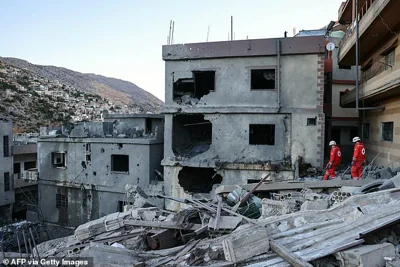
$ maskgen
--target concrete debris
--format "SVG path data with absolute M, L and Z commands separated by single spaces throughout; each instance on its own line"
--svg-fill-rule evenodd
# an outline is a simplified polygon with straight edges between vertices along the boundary
M 268 251 L 270 247 L 269 244 L 268 235 L 266 229 L 263 227 L 259 227 L 251 231 L 243 230 L 245 231 L 238 232 L 226 239 L 222 243 L 226 261 L 236 262 L 244 260 L 264 253 Z
M 358 266 L 367 267 L 378 267 L 380 266 L 385 267 L 386 263 L 385 257 L 396 258 L 395 248 L 392 244 L 388 243 L 382 243 L 384 244 L 370 245 L 366 245 L 357 247 L 334 254 L 339 261 L 341 267 L 360 267 Z
M 262 201 L 262 217 L 264 218 L 272 216 L 279 216 L 290 213 L 291 211 L 290 204 L 286 201 L 278 201 L 264 198 Z
M 234 189 L 231 195 L 224 193 L 218 194 L 215 200 L 206 198 L 199 193 L 182 199 L 159 195 L 158 197 L 185 204 L 185 208 L 176 213 L 165 211 L 156 207 L 139 208 L 133 207 L 131 211 L 114 213 L 79 226 L 75 231 L 75 235 L 60 239 L 48 241 L 37 246 L 39 256 L 43 258 L 72 256 L 77 257 L 94 257 L 95 266 L 234 266 L 315 266 L 394 266 L 400 258 L 395 252 L 400 240 L 400 196 L 397 188 L 369 193 L 356 193 L 361 189 L 353 187 L 326 190 L 319 188 L 284 191 L 276 191 L 260 201 L 260 208 L 255 203 L 259 198 L 252 194 L 242 207 L 238 204 L 249 191 L 239 188 Z M 141 194 L 134 188 L 129 187 L 126 192 L 131 195 Z M 255 211 L 263 215 L 259 220 L 254 219 Z M 237 212 L 233 207 L 237 204 Z
M 305 201 L 302 205 L 300 210 L 302 211 L 315 210 L 323 210 L 328 208 L 328 201 L 325 199 L 318 199 L 315 201 Z

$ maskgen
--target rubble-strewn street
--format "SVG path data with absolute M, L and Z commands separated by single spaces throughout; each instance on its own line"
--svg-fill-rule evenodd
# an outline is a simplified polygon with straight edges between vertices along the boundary
M 283 194 L 271 194 L 269 198 L 260 199 L 247 191 L 240 188 L 228 194 L 217 194 L 215 199 L 206 199 L 202 194 L 194 194 L 188 198 L 182 199 L 159 195 L 158 197 L 186 204 L 186 208 L 176 213 L 155 207 L 139 208 L 134 204 L 125 207 L 128 211 L 113 213 L 82 225 L 76 228 L 74 235 L 45 242 L 29 249 L 27 253 L 35 257 L 45 258 L 58 257 L 93 257 L 95 266 L 288 266 L 385 266 L 394 266 L 398 260 L 397 247 L 400 241 L 400 173 L 389 180 L 371 180 L 367 186 L 344 186 L 328 194 L 318 189 L 305 188 L 299 191 Z M 369 188 L 369 193 L 363 192 L 365 188 Z M 384 184 L 387 190 L 380 190 Z M 6 253 L 5 257 L 13 255 Z

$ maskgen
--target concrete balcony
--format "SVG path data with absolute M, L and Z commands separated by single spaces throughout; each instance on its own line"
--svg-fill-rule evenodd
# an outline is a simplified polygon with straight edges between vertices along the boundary
M 395 95 L 400 93 L 396 89 L 400 88 L 400 66 L 396 66 L 391 69 L 384 71 L 360 85 L 359 92 L 359 100 L 365 100 L 367 103 L 378 100 Z M 356 92 L 355 88 L 349 92 L 341 97 L 341 107 L 352 107 L 355 105 L 356 97 Z
M 397 13 L 400 7 L 400 1 L 394 0 L 376 0 L 372 2 L 366 1 L 360 14 L 359 29 L 359 35 L 360 51 L 364 51 L 360 55 L 360 64 L 368 57 L 375 47 L 391 34 L 381 20 L 380 14 L 383 14 L 385 22 L 389 27 L 396 27 L 399 21 Z M 349 27 L 347 32 L 340 43 L 339 48 L 338 61 L 340 65 L 349 66 L 355 66 L 355 55 L 356 29 L 354 20 Z

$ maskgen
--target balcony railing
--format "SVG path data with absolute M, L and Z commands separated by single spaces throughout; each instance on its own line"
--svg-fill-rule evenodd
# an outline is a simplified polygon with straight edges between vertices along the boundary
M 27 180 L 33 181 L 37 181 L 38 179 L 38 170 L 36 169 L 31 169 L 33 170 L 28 170 L 23 172 L 21 178 Z
M 347 31 L 343 37 L 339 44 L 339 53 L 340 55 L 340 50 L 348 39 L 354 35 L 356 31 L 356 23 L 355 19 L 347 29 Z M 359 8 L 359 14 L 358 16 L 359 20 L 359 24 L 361 23 L 362 19 L 367 12 L 371 7 L 375 1 L 376 0 L 367 0 L 363 5 L 363 6 Z

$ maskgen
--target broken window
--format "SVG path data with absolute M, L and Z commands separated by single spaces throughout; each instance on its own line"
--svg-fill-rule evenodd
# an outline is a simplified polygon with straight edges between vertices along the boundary
M 210 193 L 214 184 L 220 184 L 222 181 L 222 176 L 216 173 L 216 171 L 212 168 L 201 168 L 187 167 L 183 167 L 180 171 L 178 175 L 179 184 L 186 192 L 199 193 Z
M 381 124 L 382 136 L 382 140 L 385 141 L 393 141 L 393 122 L 382 122 Z
M 5 157 L 9 157 L 10 155 L 9 140 L 9 136 L 3 136 L 3 156 Z
M 27 161 L 29 162 L 25 162 L 24 165 L 24 169 L 25 171 L 36 168 L 36 161 Z
M 111 171 L 116 172 L 129 172 L 129 155 L 111 155 Z
M 58 194 L 57 192 L 56 197 L 56 208 L 68 207 L 68 199 L 67 195 L 62 194 Z
M 315 126 L 316 124 L 316 118 L 307 118 L 307 126 Z
M 174 100 L 178 100 L 185 104 L 190 104 L 191 98 L 199 99 L 210 92 L 215 90 L 215 71 L 192 71 L 192 78 L 187 78 L 179 79 L 174 83 L 173 87 L 173 91 L 174 95 L 173 96 Z
M 251 72 L 251 89 L 254 90 L 276 89 L 275 74 L 276 70 L 274 69 L 252 69 Z
M 147 134 L 150 134 L 152 131 L 152 119 L 150 118 L 146 118 L 145 121 L 145 130 Z
M 64 152 L 53 152 L 52 155 L 52 161 L 54 166 L 60 168 L 65 168 L 66 166 L 66 153 Z
M 210 121 L 204 119 L 204 115 L 178 115 L 173 118 L 173 150 L 175 154 L 187 157 L 192 157 L 197 155 L 203 153 L 209 149 L 212 142 L 212 125 Z
M 10 177 L 9 172 L 5 172 L 4 175 L 4 192 L 10 191 L 11 190 Z
M 13 167 L 14 174 L 20 174 L 21 172 L 21 164 L 19 163 L 15 163 L 14 162 Z M 20 178 L 19 176 L 18 178 Z
M 250 124 L 249 127 L 249 144 L 252 145 L 271 145 L 271 146 L 275 145 L 275 125 L 273 124 Z
M 368 123 L 364 123 L 363 126 L 363 130 L 362 128 L 363 132 L 363 139 L 369 139 L 370 124 Z

